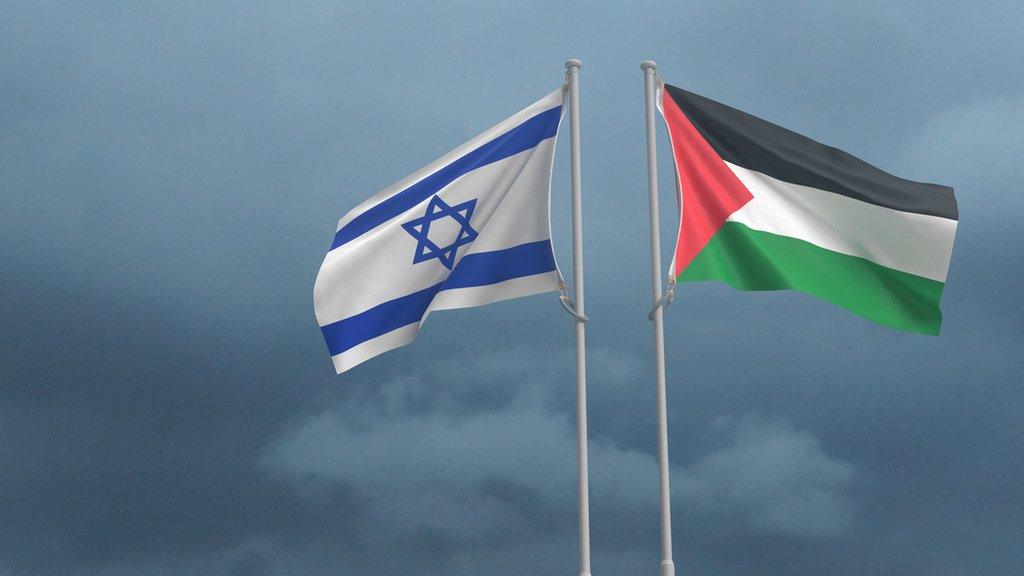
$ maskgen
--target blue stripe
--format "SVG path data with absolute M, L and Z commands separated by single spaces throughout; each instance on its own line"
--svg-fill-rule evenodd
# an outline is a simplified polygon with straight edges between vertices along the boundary
M 406 189 L 386 199 L 357 216 L 338 231 L 331 246 L 332 250 L 358 237 L 381 224 L 410 209 L 439 191 L 456 179 L 468 172 L 534 147 L 544 140 L 553 137 L 557 132 L 561 111 L 561 105 L 536 115 L 502 135 L 461 157 Z
M 332 356 L 342 353 L 361 343 L 421 320 L 431 302 L 438 292 L 448 289 L 484 286 L 516 278 L 530 276 L 556 270 L 550 241 L 546 240 L 521 245 L 503 250 L 465 255 L 446 280 L 422 290 L 381 304 L 359 314 L 322 327 L 322 333 Z
M 515 278 L 547 272 L 555 269 L 555 263 L 550 241 L 544 240 L 497 251 L 469 254 L 464 256 L 446 280 L 442 289 L 452 289 L 487 285 Z
M 439 283 L 426 289 L 386 302 L 359 314 L 322 327 L 321 329 L 331 355 L 337 355 L 365 341 L 387 333 L 398 328 L 420 321 L 433 298 L 444 284 Z

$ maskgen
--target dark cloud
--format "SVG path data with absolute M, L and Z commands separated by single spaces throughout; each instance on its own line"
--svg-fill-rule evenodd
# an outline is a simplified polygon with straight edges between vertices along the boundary
M 687 285 L 666 320 L 676 556 L 682 572 L 726 574 L 1013 574 L 1024 565 L 1022 370 L 1024 248 L 1019 230 L 1024 85 L 1016 68 L 1024 49 L 1017 4 L 798 4 L 480 5 L 182 3 L 126 6 L 28 2 L 7 6 L 0 27 L 0 413 L 0 576 L 241 575 L 451 573 L 572 573 L 576 568 L 572 344 L 568 321 L 552 295 L 432 315 L 417 342 L 335 377 L 312 315 L 311 284 L 337 218 L 351 206 L 557 86 L 566 57 L 583 58 L 583 134 L 588 306 L 594 573 L 654 571 L 658 561 L 654 396 L 651 380 L 644 154 L 639 60 L 657 58 L 664 78 L 839 146 L 902 176 L 954 185 L 962 214 L 938 339 L 892 332 L 799 293 L 739 293 L 715 284 Z M 553 207 L 558 261 L 568 263 L 567 149 L 557 154 Z M 661 133 L 664 247 L 672 243 L 671 171 Z

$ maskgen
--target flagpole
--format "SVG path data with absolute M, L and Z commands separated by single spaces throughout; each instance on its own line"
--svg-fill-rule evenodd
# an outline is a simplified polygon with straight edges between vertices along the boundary
M 583 261 L 582 248 L 582 221 L 579 90 L 579 70 L 583 63 L 577 59 L 570 59 L 565 62 L 568 79 L 570 107 L 571 173 L 573 249 L 573 275 L 575 318 L 575 349 L 577 396 L 577 446 L 579 529 L 579 546 L 580 576 L 590 576 L 589 494 L 586 401 L 585 323 Z
M 648 60 L 641 63 L 645 78 L 645 106 L 646 116 L 648 193 L 650 209 L 650 239 L 653 309 L 652 314 L 654 338 L 655 372 L 657 403 L 658 463 L 660 487 L 660 516 L 662 557 L 660 568 L 660 576 L 674 576 L 675 570 L 672 554 L 671 516 L 666 397 L 664 347 L 662 286 L 660 244 L 660 223 L 658 193 L 655 112 L 657 64 L 653 61 Z

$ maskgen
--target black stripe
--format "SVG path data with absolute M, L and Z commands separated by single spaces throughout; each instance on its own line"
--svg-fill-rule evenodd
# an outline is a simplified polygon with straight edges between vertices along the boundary
M 902 211 L 931 215 L 958 220 L 958 211 L 953 189 L 946 186 L 909 181 L 889 174 L 845 152 L 822 144 L 777 125 L 693 93 L 665 84 L 667 93 L 722 159 L 733 164 L 768 175 L 779 180 L 833 192 L 877 205 Z

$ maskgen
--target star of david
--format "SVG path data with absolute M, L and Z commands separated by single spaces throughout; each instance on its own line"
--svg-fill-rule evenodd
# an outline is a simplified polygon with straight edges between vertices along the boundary
M 402 224 L 403 228 L 418 241 L 413 260 L 413 264 L 437 258 L 448 270 L 453 268 L 455 258 L 458 248 L 472 242 L 479 234 L 469 225 L 477 200 L 474 199 L 451 207 L 435 194 L 431 199 L 423 216 Z M 450 217 L 459 225 L 459 229 L 453 241 L 442 247 L 429 238 L 431 223 Z

